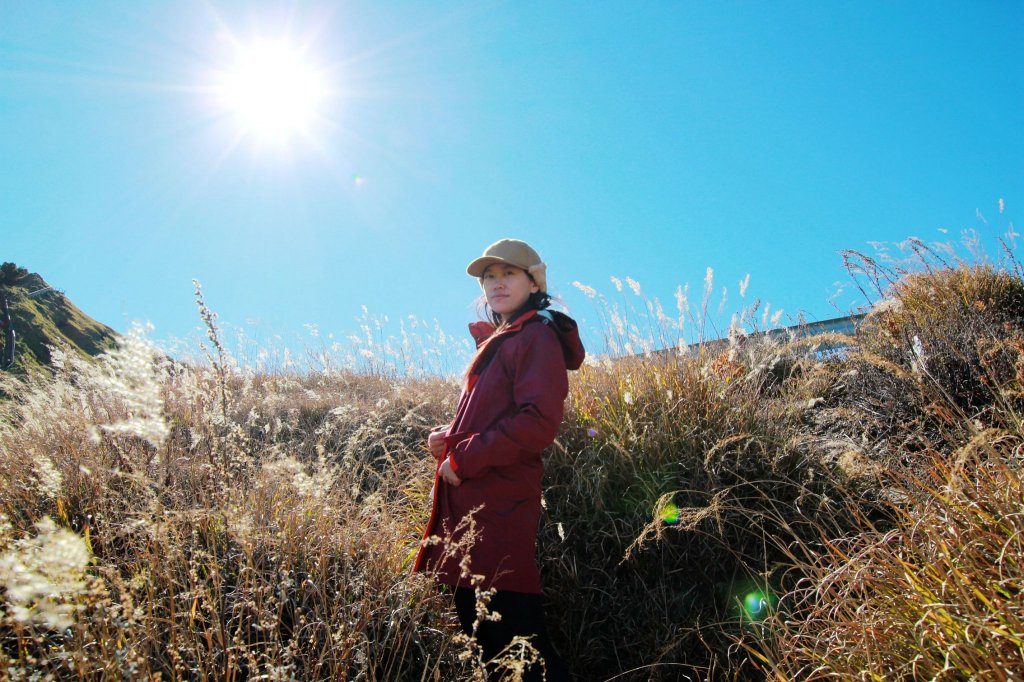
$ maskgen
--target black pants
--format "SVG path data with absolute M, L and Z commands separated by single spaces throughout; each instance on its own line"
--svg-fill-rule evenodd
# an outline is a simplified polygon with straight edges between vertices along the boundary
M 488 603 L 488 611 L 500 613 L 502 618 L 498 621 L 483 620 L 478 626 L 475 636 L 482 649 L 484 660 L 489 661 L 499 654 L 517 635 L 527 637 L 543 658 L 548 682 L 563 682 L 571 679 L 563 662 L 550 642 L 545 624 L 543 603 L 541 595 L 498 590 Z M 475 596 L 474 589 L 456 588 L 454 596 L 456 609 L 462 629 L 467 634 L 473 634 L 472 629 L 476 617 Z M 522 678 L 530 682 L 542 680 L 541 665 L 536 665 Z M 488 672 L 492 675 L 496 674 L 492 667 L 488 665 Z

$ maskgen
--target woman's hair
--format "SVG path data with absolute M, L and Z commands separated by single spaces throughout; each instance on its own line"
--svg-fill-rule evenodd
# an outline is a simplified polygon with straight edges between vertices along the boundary
M 501 315 L 494 312 L 487 303 L 485 298 L 482 296 L 479 301 L 479 305 L 481 313 L 485 320 L 491 323 L 499 330 L 506 324 L 528 310 L 543 310 L 549 308 L 552 302 L 552 297 L 546 292 L 536 292 L 530 294 L 524 306 L 509 316 L 507 320 L 503 319 Z

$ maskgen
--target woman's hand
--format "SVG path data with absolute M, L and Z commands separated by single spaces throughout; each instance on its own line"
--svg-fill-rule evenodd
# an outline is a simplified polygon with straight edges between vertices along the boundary
M 432 455 L 436 460 L 440 460 L 444 453 L 444 431 L 434 431 L 429 434 L 427 441 L 428 447 Z
M 458 487 L 462 481 L 454 472 L 449 459 L 445 458 L 440 467 L 439 472 L 440 476 L 445 482 L 454 487 Z

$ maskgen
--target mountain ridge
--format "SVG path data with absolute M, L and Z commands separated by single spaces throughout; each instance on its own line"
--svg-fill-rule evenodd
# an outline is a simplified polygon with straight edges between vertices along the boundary
M 0 299 L 7 298 L 10 317 L 15 333 L 15 345 L 14 362 L 6 371 L 21 373 L 51 367 L 52 361 L 49 347 L 65 345 L 84 357 L 94 357 L 115 346 L 119 334 L 108 326 L 90 317 L 79 308 L 61 291 L 54 288 L 40 275 L 10 262 L 5 262 L 0 267 Z M 4 351 L 3 358 L 8 358 L 8 336 L 5 328 L 0 336 Z

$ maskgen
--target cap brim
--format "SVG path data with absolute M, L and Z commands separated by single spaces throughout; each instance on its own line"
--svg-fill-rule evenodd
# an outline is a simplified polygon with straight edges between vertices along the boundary
M 491 256 L 485 256 L 476 259 L 467 266 L 467 274 L 477 278 L 482 277 L 484 272 L 488 266 L 497 263 L 503 263 L 522 268 L 520 266 L 503 259 Z

